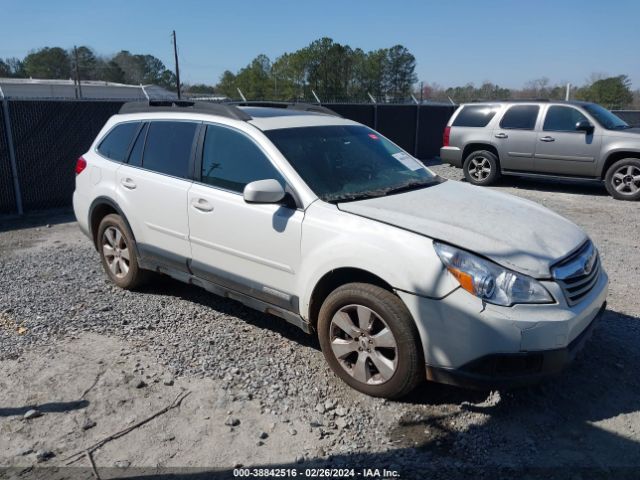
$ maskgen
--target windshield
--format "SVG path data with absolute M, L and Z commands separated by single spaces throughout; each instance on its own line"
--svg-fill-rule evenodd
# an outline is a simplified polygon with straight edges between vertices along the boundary
M 628 124 L 610 111 L 599 105 L 595 104 L 586 104 L 582 107 L 595 118 L 604 128 L 611 130 L 615 130 L 631 128 Z
M 352 125 L 333 125 L 269 130 L 264 132 L 286 158 L 292 166 L 318 197 L 328 202 L 348 201 L 381 196 L 424 187 L 438 182 L 437 177 L 424 167 L 419 161 L 367 127 Z

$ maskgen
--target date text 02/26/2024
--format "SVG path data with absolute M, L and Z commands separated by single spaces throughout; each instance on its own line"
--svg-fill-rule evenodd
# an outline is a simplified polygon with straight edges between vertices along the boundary
M 291 468 L 235 468 L 233 472 L 234 477 L 240 478 L 244 477 L 249 478 L 285 478 L 289 477 L 314 478 L 400 478 L 400 473 L 395 470 L 372 468 L 352 469 L 354 468 L 307 468 L 303 469 Z

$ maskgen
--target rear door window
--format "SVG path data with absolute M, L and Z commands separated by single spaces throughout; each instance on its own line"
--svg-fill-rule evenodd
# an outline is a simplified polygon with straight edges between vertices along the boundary
M 473 105 L 469 106 L 464 106 L 453 122 L 452 126 L 457 127 L 485 127 L 491 120 L 495 116 L 496 108 L 490 105 Z
M 189 178 L 189 169 L 194 143 L 194 138 L 198 123 L 188 122 L 156 121 L 149 124 L 142 162 L 144 168 L 160 173 L 182 178 Z
M 117 125 L 113 128 L 102 141 L 98 147 L 98 152 L 103 156 L 112 160 L 120 162 L 125 161 L 132 141 L 135 134 L 140 126 L 140 122 L 128 122 Z
M 141 167 L 145 141 L 148 128 L 148 124 L 145 124 L 138 134 L 129 156 L 128 164 L 134 166 Z
M 247 136 L 235 130 L 221 126 L 209 125 L 207 128 L 203 148 L 201 179 L 203 183 L 235 192 L 242 193 L 247 184 L 254 181 L 268 179 L 278 180 L 284 188 L 285 183 L 282 177 L 259 147 Z
M 500 123 L 500 127 L 504 129 L 534 130 L 539 111 L 539 106 L 535 105 L 517 105 L 509 108 L 504 115 Z

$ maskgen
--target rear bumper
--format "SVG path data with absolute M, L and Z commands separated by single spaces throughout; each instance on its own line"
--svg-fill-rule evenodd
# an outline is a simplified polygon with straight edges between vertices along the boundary
M 567 368 L 591 337 L 606 307 L 605 301 L 591 322 L 570 344 L 563 348 L 538 351 L 497 354 L 490 354 L 472 361 L 456 369 L 437 367 L 427 365 L 427 379 L 441 383 L 464 387 L 477 388 L 501 388 L 522 386 L 536 383 L 546 378 L 557 375 Z
M 449 147 L 441 147 L 440 152 L 440 157 L 443 162 L 448 163 L 453 166 L 461 168 L 462 166 L 462 150 L 457 147 L 447 146 Z

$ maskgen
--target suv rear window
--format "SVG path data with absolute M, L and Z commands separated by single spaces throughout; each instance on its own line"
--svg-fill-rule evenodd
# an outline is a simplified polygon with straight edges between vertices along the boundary
M 535 126 L 539 110 L 539 106 L 533 105 L 518 105 L 510 107 L 504 115 L 500 123 L 500 127 L 504 129 L 512 129 L 533 130 Z
M 456 117 L 452 125 L 455 127 L 484 127 L 489 123 L 496 113 L 496 109 L 489 105 L 474 105 L 472 106 L 465 106 L 462 110 Z
M 112 160 L 120 162 L 125 161 L 132 139 L 140 124 L 139 122 L 129 122 L 120 124 L 114 127 L 101 142 L 97 150 L 103 156 Z
M 183 178 L 188 178 L 191 155 L 195 132 L 197 127 L 197 123 L 187 122 L 157 121 L 149 124 L 143 158 L 143 168 L 165 174 Z

